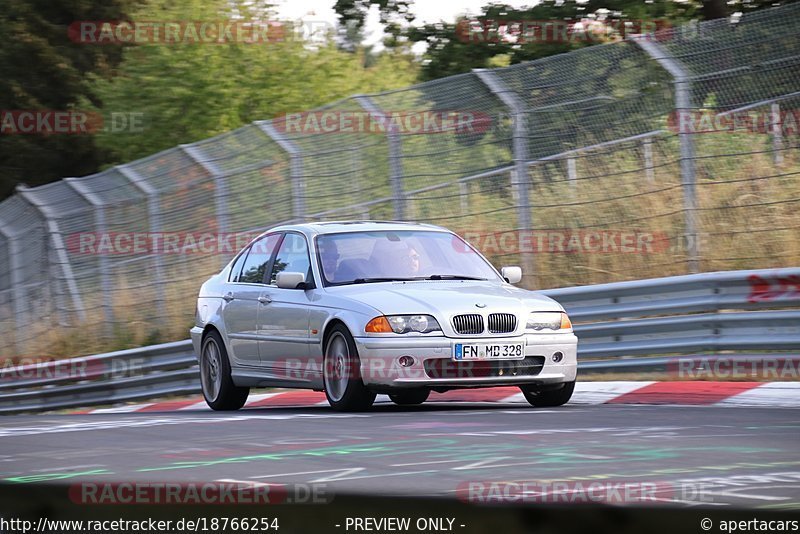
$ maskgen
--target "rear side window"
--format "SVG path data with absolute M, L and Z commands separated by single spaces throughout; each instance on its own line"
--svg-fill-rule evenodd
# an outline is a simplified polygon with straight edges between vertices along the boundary
M 280 239 L 280 234 L 273 234 L 264 237 L 252 244 L 248 253 L 238 280 L 241 283 L 263 283 L 267 267 L 270 260 Z
M 240 275 L 245 260 L 249 252 L 249 248 L 243 252 L 239 255 L 231 269 L 229 276 L 229 282 L 238 282 Z

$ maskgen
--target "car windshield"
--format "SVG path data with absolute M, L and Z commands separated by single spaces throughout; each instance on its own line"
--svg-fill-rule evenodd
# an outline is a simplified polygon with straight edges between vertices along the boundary
M 461 238 L 448 232 L 410 230 L 406 231 L 353 232 L 322 235 L 317 238 L 317 254 L 326 285 L 338 285 L 410 280 L 500 280 L 496 271 Z

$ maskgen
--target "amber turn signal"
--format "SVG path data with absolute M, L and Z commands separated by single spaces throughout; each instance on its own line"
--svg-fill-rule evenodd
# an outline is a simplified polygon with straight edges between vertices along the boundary
M 369 333 L 392 333 L 393 331 L 388 321 L 385 316 L 380 316 L 372 319 L 368 322 L 364 330 Z

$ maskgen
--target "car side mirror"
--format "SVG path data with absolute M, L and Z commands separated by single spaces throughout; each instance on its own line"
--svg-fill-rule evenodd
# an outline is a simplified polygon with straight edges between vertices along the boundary
M 501 274 L 509 284 L 518 284 L 522 279 L 522 269 L 518 266 L 507 266 L 501 268 Z
M 279 272 L 276 277 L 276 283 L 279 288 L 286 289 L 305 289 L 306 274 L 298 272 Z

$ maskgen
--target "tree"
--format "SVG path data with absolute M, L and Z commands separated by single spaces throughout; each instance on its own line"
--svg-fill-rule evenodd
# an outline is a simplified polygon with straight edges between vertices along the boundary
M 121 60 L 122 50 L 118 47 L 93 46 L 71 42 L 67 30 L 74 21 L 90 20 L 123 19 L 137 0 L 6 0 L 0 13 L 0 33 L 4 40 L 0 53 L 0 111 L 45 110 L 72 110 L 85 100 L 100 108 L 102 103 L 86 78 L 91 74 L 104 75 Z M 18 183 L 38 185 L 66 176 L 82 175 L 96 170 L 103 157 L 91 135 L 66 135 L 6 134 L 0 134 L 0 198 L 10 195 Z
M 287 30 L 279 41 L 255 44 L 212 44 L 147 45 L 125 48 L 123 60 L 111 78 L 93 77 L 94 86 L 107 110 L 136 113 L 142 118 L 143 130 L 118 133 L 98 132 L 98 145 L 112 154 L 106 163 L 115 164 L 137 159 L 180 144 L 192 142 L 232 130 L 255 120 L 267 119 L 286 113 L 306 110 L 357 93 L 366 93 L 405 86 L 416 81 L 418 71 L 412 58 L 391 50 L 374 59 L 374 65 L 366 69 L 362 50 L 352 54 L 338 49 L 332 39 L 313 46 L 295 37 Z M 217 19 L 232 6 L 246 8 L 247 2 L 196 0 L 184 1 L 179 8 L 167 3 L 157 5 L 152 1 L 135 13 L 140 20 L 196 20 Z
M 402 20 L 413 21 L 408 2 L 368 0 L 337 0 L 336 10 L 343 25 L 363 26 L 366 13 L 371 6 L 378 5 L 389 36 L 385 43 L 389 46 L 402 46 L 406 41 L 425 42 L 428 46 L 424 58 L 423 81 L 466 72 L 476 68 L 484 68 L 533 60 L 604 42 L 622 36 L 612 34 L 601 38 L 581 39 L 578 31 L 575 39 L 563 40 L 537 39 L 522 43 L 495 38 L 487 30 L 482 40 L 480 30 L 491 28 L 493 23 L 501 21 L 571 21 L 596 19 L 611 23 L 612 27 L 622 21 L 652 21 L 658 24 L 678 25 L 690 20 L 707 20 L 725 17 L 735 12 L 747 12 L 794 0 L 735 0 L 728 2 L 724 0 L 654 0 L 646 2 L 639 0 L 544 0 L 533 7 L 517 8 L 488 0 L 479 15 L 468 20 L 460 19 L 455 24 L 442 22 L 402 27 L 397 23 Z

